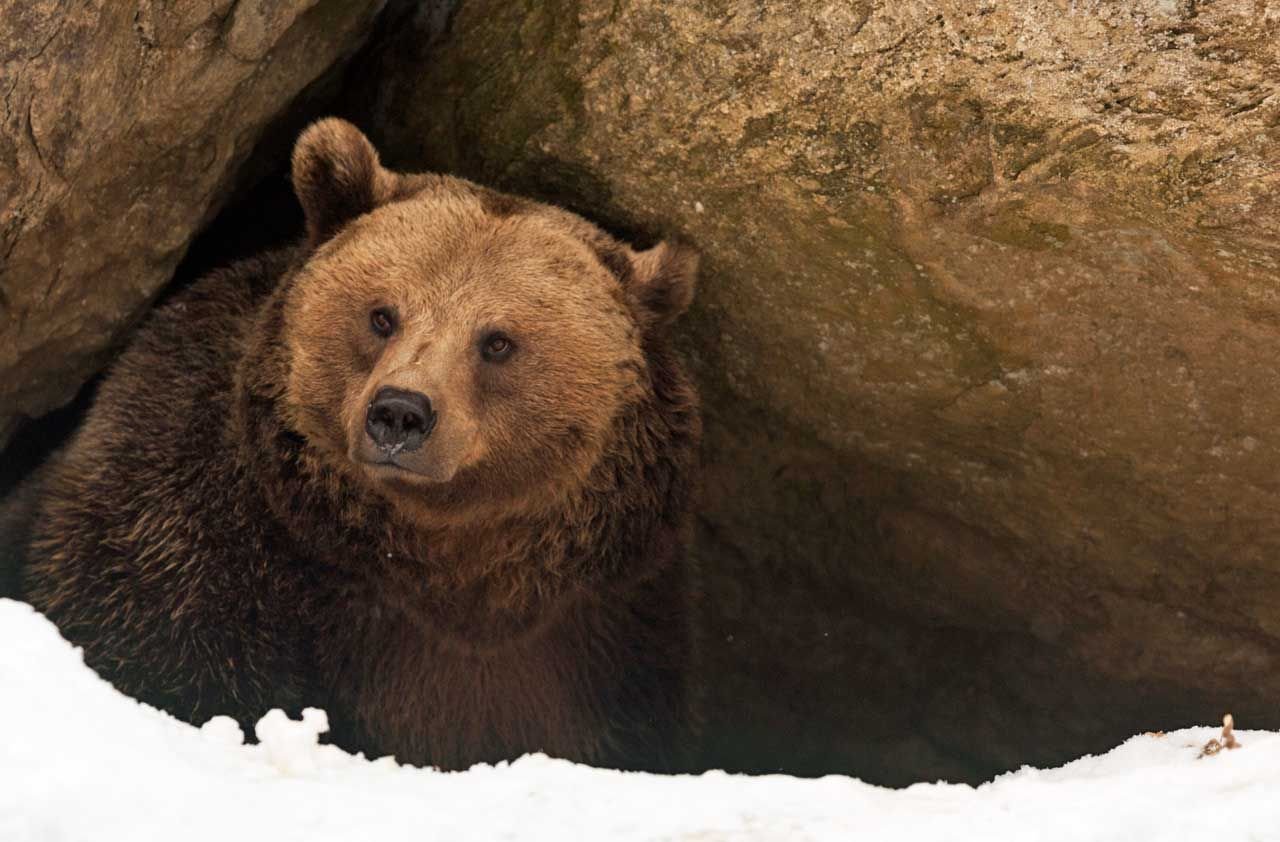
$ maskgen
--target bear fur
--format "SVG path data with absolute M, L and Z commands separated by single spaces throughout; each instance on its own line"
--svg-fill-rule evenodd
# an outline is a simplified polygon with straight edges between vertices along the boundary
M 349 749 L 449 770 L 535 751 L 593 764 L 657 771 L 685 768 L 694 708 L 690 691 L 692 574 L 685 553 L 700 434 L 696 394 L 666 335 L 692 296 L 697 256 L 670 242 L 637 252 L 574 214 L 446 176 L 389 172 L 365 137 L 349 123 L 329 118 L 304 131 L 293 153 L 293 181 L 307 221 L 306 243 L 213 273 L 154 312 L 110 371 L 83 426 L 39 483 L 25 562 L 25 593 L 117 688 L 192 722 L 227 713 L 249 726 L 270 707 L 322 706 L 329 711 L 334 741 Z M 389 455 L 372 447 L 366 428 L 372 397 L 388 385 L 429 395 L 436 424 L 419 450 Z

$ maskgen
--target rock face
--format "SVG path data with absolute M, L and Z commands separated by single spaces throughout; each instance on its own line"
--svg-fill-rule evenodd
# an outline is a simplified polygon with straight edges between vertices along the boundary
M 327 0 L 203 0 L 72 3 L 65 0 L 0 0 L 0 87 L 4 92 L 3 122 L 0 126 L 0 446 L 21 416 L 35 416 L 65 402 L 106 357 L 113 344 L 172 273 L 192 237 L 228 195 L 238 169 L 269 122 L 308 84 L 363 42 L 382 4 Z
M 856 771 L 893 781 L 931 772 L 965 777 L 1025 762 L 1050 762 L 1138 730 L 1216 719 L 1227 708 L 1250 725 L 1280 723 L 1280 169 L 1280 9 L 1254 0 L 1097 0 L 769 2 L 762 0 L 559 0 L 547 3 L 469 0 L 454 14 L 447 37 L 426 54 L 420 33 L 404 32 L 358 90 L 366 123 L 399 166 L 430 166 L 565 203 L 627 232 L 681 233 L 706 252 L 706 272 L 686 338 L 702 374 L 708 412 L 708 478 L 700 541 L 707 582 L 711 762 L 749 768 Z

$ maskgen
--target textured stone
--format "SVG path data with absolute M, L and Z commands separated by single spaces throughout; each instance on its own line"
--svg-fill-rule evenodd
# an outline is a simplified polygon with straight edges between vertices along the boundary
M 116 341 L 169 278 L 192 237 L 227 197 L 239 167 L 268 123 L 307 85 L 364 41 L 382 4 L 327 0 L 202 0 L 72 3 L 65 0 L 0 0 L 0 84 L 4 108 L 0 131 L 0 445 L 21 417 L 38 415 L 65 402 L 108 355 Z
M 563 202 L 625 231 L 684 234 L 707 254 L 696 312 L 684 324 L 708 399 L 708 483 L 700 546 L 707 569 L 712 760 L 750 768 L 871 770 L 888 781 L 931 771 L 960 775 L 1064 758 L 1127 733 L 1248 709 L 1251 725 L 1280 725 L 1280 435 L 1280 44 L 1280 7 L 1251 0 L 1091 0 L 772 2 L 761 0 L 557 0 L 548 3 L 469 0 L 428 57 L 411 30 L 390 46 L 360 98 L 371 128 L 399 165 L 434 167 Z

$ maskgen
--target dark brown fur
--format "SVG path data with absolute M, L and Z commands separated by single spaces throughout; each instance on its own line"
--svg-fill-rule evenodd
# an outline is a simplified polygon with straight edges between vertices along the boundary
M 683 552 L 700 429 L 695 394 L 662 329 L 688 304 L 695 262 L 686 250 L 666 244 L 639 254 L 571 214 L 444 177 L 399 175 L 382 169 L 366 140 L 347 124 L 328 120 L 304 134 L 295 157 L 295 181 L 308 218 L 308 246 L 251 260 L 207 278 L 152 316 L 108 377 L 83 428 L 41 487 L 29 555 L 27 595 L 119 688 L 192 721 L 225 712 L 249 723 L 271 707 L 325 706 L 340 745 L 450 769 L 540 751 L 585 762 L 649 769 L 680 769 L 690 722 L 690 575 Z M 378 384 L 406 380 L 449 406 L 420 473 L 378 471 L 361 463 L 357 416 Z M 531 332 L 529 361 L 498 369 L 467 362 L 471 325 L 455 313 L 498 313 Z M 362 333 L 373 296 L 405 309 L 404 337 L 379 346 Z

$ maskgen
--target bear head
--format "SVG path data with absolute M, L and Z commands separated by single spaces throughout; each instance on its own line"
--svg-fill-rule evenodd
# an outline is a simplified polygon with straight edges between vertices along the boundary
M 691 249 L 665 242 L 637 251 L 574 214 L 446 176 L 396 173 L 383 167 L 373 146 L 354 125 L 328 118 L 306 129 L 294 149 L 291 173 L 307 224 L 308 256 L 284 290 L 282 339 L 288 355 L 283 401 L 288 424 L 347 474 L 390 498 L 437 512 L 465 510 L 474 504 L 550 499 L 584 482 L 612 443 L 617 418 L 652 389 L 647 348 L 692 299 L 697 259 Z

